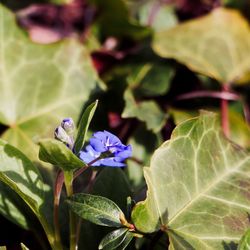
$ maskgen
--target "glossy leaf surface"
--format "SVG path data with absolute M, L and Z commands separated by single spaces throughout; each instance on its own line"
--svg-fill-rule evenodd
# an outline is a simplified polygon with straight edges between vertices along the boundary
M 126 234 L 128 230 L 127 228 L 120 228 L 116 230 L 111 232 L 104 237 L 100 243 L 98 249 L 102 249 L 107 250 L 117 249 L 118 246 L 125 240 Z
M 99 225 L 113 227 L 121 227 L 122 225 L 120 221 L 120 218 L 125 217 L 123 213 L 117 205 L 112 201 L 104 197 L 80 193 L 82 194 L 76 194 L 72 196 L 72 197 L 68 202 L 69 205 L 71 210 L 81 217 L 94 223 Z

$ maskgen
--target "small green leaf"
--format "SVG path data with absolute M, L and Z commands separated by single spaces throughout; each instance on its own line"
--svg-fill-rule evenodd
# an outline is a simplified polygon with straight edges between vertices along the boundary
M 237 250 L 249 250 L 250 248 L 250 229 L 248 229 L 242 237 L 238 246 Z
M 98 104 L 98 100 L 96 100 L 96 101 L 87 107 L 82 116 L 80 120 L 78 131 L 75 142 L 74 149 L 75 154 L 78 155 L 78 154 L 83 146 L 86 138 L 86 136 L 89 126 L 94 114 Z
M 126 234 L 126 232 L 129 230 L 126 228 L 120 228 L 118 229 L 113 231 L 106 235 L 102 240 L 99 245 L 98 249 L 110 250 L 117 249 L 118 246 L 125 240 Z
M 173 6 L 166 4 L 162 4 L 158 10 L 157 15 L 155 15 L 150 25 L 154 30 L 155 31 L 159 31 L 168 29 L 174 26 L 178 23 L 178 18 L 177 18 L 175 10 Z M 142 1 L 141 4 L 138 15 L 140 23 L 143 25 L 149 25 L 149 18 L 151 14 L 152 9 L 158 6 L 159 2 L 153 1 Z M 137 1 L 134 2 L 138 5 Z
M 97 9 L 101 10 L 96 21 L 98 27 L 104 36 L 127 37 L 131 37 L 135 39 L 141 39 L 150 34 L 150 29 L 146 27 L 140 26 L 135 19 L 132 19 L 129 15 L 128 9 L 124 1 L 118 0 L 105 0 L 107 1 L 99 0 L 88 0 L 88 2 L 95 5 Z
M 112 227 L 121 227 L 122 225 L 120 221 L 120 218 L 125 216 L 124 215 L 120 208 L 112 201 L 104 197 L 80 193 L 82 194 L 77 194 L 72 196 L 72 197 L 68 202 L 71 210 L 81 217 L 82 218 L 90 221 L 93 223 L 100 225 Z
M 40 148 L 39 152 L 39 156 L 40 160 L 56 165 L 61 168 L 65 171 L 70 171 L 82 167 L 86 164 L 83 162 L 75 155 L 73 153 L 66 145 L 59 141 L 52 139 L 44 139 L 39 142 Z
M 126 248 L 132 240 L 134 236 L 134 234 L 129 231 L 128 230 L 125 236 L 125 239 L 123 241 L 116 249 L 117 250 L 122 250 L 126 249 Z
M 146 101 L 136 102 L 136 101 L 130 88 L 125 91 L 124 97 L 125 101 L 125 108 L 122 114 L 123 119 L 124 118 L 128 118 L 135 117 L 140 120 L 146 123 L 147 128 L 152 131 L 157 132 L 162 128 L 166 121 L 166 116 L 164 112 L 163 112 L 155 101 Z
M 151 97 L 155 96 L 164 95 L 169 90 L 170 84 L 174 74 L 174 70 L 169 64 L 157 62 L 143 64 L 142 63 L 138 64 L 139 63 L 127 64 L 131 72 L 128 72 L 129 76 L 126 79 L 128 86 L 132 89 L 135 96 L 144 97 Z

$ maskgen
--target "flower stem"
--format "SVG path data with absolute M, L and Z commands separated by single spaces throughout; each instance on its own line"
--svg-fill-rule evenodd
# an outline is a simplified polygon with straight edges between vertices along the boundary
M 69 211 L 70 229 L 70 250 L 75 250 L 77 249 L 76 232 L 76 228 L 77 224 L 76 222 L 76 218 L 73 212 L 71 211 Z M 68 198 L 72 196 L 73 194 L 73 172 L 71 171 L 66 171 L 68 172 L 64 172 L 64 179 L 66 190 L 67 196 Z
M 61 245 L 60 227 L 59 222 L 59 207 L 61 192 L 64 181 L 64 175 L 62 171 L 59 171 L 56 178 L 54 192 L 54 214 L 53 219 L 54 219 L 55 237 L 57 243 L 58 241 Z
M 224 99 L 222 99 L 221 102 L 221 119 L 222 129 L 224 133 L 225 136 L 228 137 L 229 137 L 230 133 L 229 122 L 229 117 L 228 104 L 228 100 Z M 228 84 L 224 84 L 222 87 L 222 91 L 228 92 L 229 90 L 229 86 Z

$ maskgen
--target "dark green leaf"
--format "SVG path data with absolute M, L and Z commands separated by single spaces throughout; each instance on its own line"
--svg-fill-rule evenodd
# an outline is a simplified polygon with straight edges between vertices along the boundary
M 115 227 L 121 227 L 122 225 L 120 221 L 120 218 L 124 218 L 124 215 L 120 208 L 112 201 L 104 197 L 87 194 L 77 194 L 72 196 L 72 197 L 68 202 L 71 210 L 81 217 L 82 218 L 90 221 L 96 224 L 104 226 Z
M 242 237 L 238 246 L 237 250 L 249 250 L 250 248 L 250 229 L 248 229 Z
M 129 231 L 128 230 L 125 236 L 125 239 L 123 241 L 116 249 L 117 250 L 122 250 L 126 249 L 126 248 L 132 240 L 134 236 L 133 233 L 132 233 Z
M 155 101 L 146 101 L 136 102 L 136 101 L 131 90 L 127 89 L 125 92 L 124 96 L 125 102 L 125 108 L 122 114 L 123 119 L 124 118 L 128 118 L 135 117 L 140 120 L 146 123 L 147 128 L 152 131 L 157 132 L 162 128 L 166 121 L 166 114 L 163 112 Z
M 126 234 L 128 230 L 127 228 L 120 228 L 116 230 L 111 232 L 104 237 L 100 243 L 98 249 L 110 250 L 117 249 L 118 246 L 125 240 Z
M 93 194 L 105 197 L 111 200 L 117 204 L 122 211 L 126 212 L 126 208 L 127 206 L 126 201 L 127 197 L 132 195 L 130 185 L 126 176 L 123 171 L 119 168 L 104 168 L 98 175 L 95 181 L 95 183 L 93 187 Z
M 106 0 L 105 2 L 102 0 L 88 0 L 88 2 L 95 5 L 100 11 L 100 15 L 98 16 L 97 23 L 100 29 L 104 36 L 132 37 L 135 39 L 139 39 L 144 37 L 150 34 L 150 30 L 148 28 L 140 26 L 136 21 L 132 19 L 129 15 L 128 9 L 124 1 L 120 0 Z
M 40 160 L 56 165 L 65 171 L 70 171 L 75 169 L 80 168 L 85 166 L 85 163 L 83 162 L 75 155 L 73 153 L 65 144 L 57 140 L 51 139 L 44 139 L 39 142 L 40 148 L 39 152 L 39 156 Z
M 74 147 L 74 151 L 77 156 L 78 154 L 82 148 L 85 142 L 86 136 L 89 126 L 94 114 L 98 104 L 98 100 L 95 101 L 95 102 L 88 106 L 86 110 L 84 112 L 80 120 L 78 131 L 75 142 Z
M 164 63 L 155 62 L 153 63 L 133 64 L 129 65 L 132 70 L 127 78 L 127 82 L 129 87 L 133 90 L 134 95 L 137 97 L 149 97 L 163 95 L 168 91 L 172 79 L 174 74 L 174 70 L 168 64 Z
M 132 196 L 130 185 L 123 171 L 119 168 L 103 168 L 98 174 L 94 183 L 93 187 L 92 194 L 102 196 L 107 198 L 111 200 L 117 204 L 125 214 L 127 209 L 126 200 L 128 196 Z M 101 240 L 106 234 L 110 232 L 110 228 L 98 226 L 94 224 L 87 221 L 83 221 L 81 228 L 81 234 L 79 240 L 79 249 L 97 249 L 98 245 Z

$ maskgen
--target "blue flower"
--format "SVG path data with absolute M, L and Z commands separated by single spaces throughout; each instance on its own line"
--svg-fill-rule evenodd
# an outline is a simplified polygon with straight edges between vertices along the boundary
M 121 167 L 126 165 L 122 162 L 126 159 L 132 155 L 132 149 L 131 145 L 125 146 L 127 145 L 122 144 L 122 143 L 119 138 L 112 134 L 106 131 L 103 132 L 99 131 L 101 132 L 96 132 L 90 140 L 90 145 L 87 146 L 85 150 L 80 152 L 80 157 L 84 162 L 89 163 L 97 159 L 97 158 L 101 158 L 97 161 L 90 165 L 97 166 L 102 166 Z

